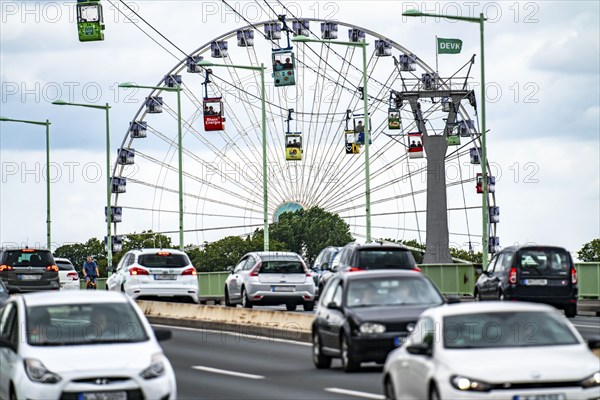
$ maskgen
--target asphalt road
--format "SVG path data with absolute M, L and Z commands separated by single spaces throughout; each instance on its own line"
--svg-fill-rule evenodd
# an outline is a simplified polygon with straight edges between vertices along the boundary
M 311 346 L 305 343 L 291 342 L 261 337 L 250 337 L 245 335 L 186 328 L 172 327 L 173 339 L 161 343 L 175 370 L 177 378 L 179 399 L 224 399 L 239 400 L 278 399 L 300 400 L 323 399 L 383 399 L 381 380 L 381 366 L 368 366 L 360 372 L 347 374 L 342 371 L 339 361 L 335 360 L 330 370 L 316 370 L 311 361 Z M 600 318 L 579 316 L 571 320 L 584 337 L 600 335 Z

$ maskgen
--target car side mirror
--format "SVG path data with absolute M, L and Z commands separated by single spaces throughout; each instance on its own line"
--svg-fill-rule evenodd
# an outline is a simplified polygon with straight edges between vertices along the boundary
M 154 333 L 157 340 L 157 341 L 161 341 L 168 340 L 172 338 L 172 331 L 168 329 L 157 328 L 153 328 Z
M 328 309 L 336 310 L 340 309 L 340 308 L 337 303 L 336 303 L 332 301 L 333 302 L 328 303 L 327 306 Z
M 446 303 L 449 304 L 454 304 L 461 303 L 461 298 L 458 296 L 453 294 L 451 295 L 447 295 L 446 298 Z
M 419 344 L 414 344 L 407 346 L 406 351 L 411 354 L 418 355 L 431 356 L 432 354 L 432 349 L 429 344 L 425 343 L 417 343 Z
M 225 272 L 226 271 L 233 273 L 234 267 L 232 266 L 228 266 L 225 268 Z
M 600 349 L 600 336 L 595 336 L 591 338 L 590 338 L 587 340 L 589 349 L 592 350 Z

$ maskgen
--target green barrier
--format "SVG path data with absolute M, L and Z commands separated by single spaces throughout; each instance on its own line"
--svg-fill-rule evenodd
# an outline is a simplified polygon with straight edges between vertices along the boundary
M 222 271 L 218 272 L 202 272 L 198 273 L 199 289 L 200 297 L 224 297 L 224 285 L 225 281 L 230 274 L 230 272 L 226 271 Z
M 476 280 L 477 280 L 476 269 L 472 264 L 423 264 L 418 266 L 424 275 L 428 276 L 436 285 L 443 294 L 453 294 L 463 296 L 472 296 Z
M 579 298 L 600 299 L 600 263 L 588 262 L 590 263 L 576 263 L 575 265 L 577 272 L 579 291 Z

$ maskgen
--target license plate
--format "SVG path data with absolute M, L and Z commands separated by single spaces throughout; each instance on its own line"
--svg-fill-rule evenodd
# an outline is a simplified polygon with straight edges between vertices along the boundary
M 394 338 L 394 346 L 397 347 L 401 346 L 407 341 L 408 337 L 409 336 L 399 336 Z
M 273 292 L 292 292 L 294 291 L 294 287 L 292 286 L 273 286 L 272 289 Z
M 29 280 L 27 281 L 39 280 L 41 277 L 41 275 L 31 275 L 21 274 L 23 275 L 19 275 L 19 279 L 22 280 Z
M 525 285 L 532 286 L 543 286 L 547 285 L 547 280 L 545 279 L 525 279 L 524 281 Z
M 92 392 L 82 393 L 77 399 L 90 400 L 127 400 L 127 393 L 124 391 L 113 391 L 111 392 Z
M 161 275 L 155 275 L 155 280 L 175 280 L 176 278 L 176 276 L 171 274 L 163 274 Z
M 542 394 L 532 395 L 534 394 L 528 395 L 517 395 L 513 397 L 513 400 L 566 400 L 567 398 L 565 394 L 563 393 L 556 393 L 552 394 Z

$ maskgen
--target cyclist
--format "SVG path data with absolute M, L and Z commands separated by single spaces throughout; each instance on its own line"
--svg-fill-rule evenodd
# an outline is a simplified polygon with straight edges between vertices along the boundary
M 98 264 L 94 261 L 93 261 L 91 256 L 87 256 L 87 258 L 83 265 L 83 272 L 86 282 L 86 289 L 96 289 L 96 279 L 99 275 Z

